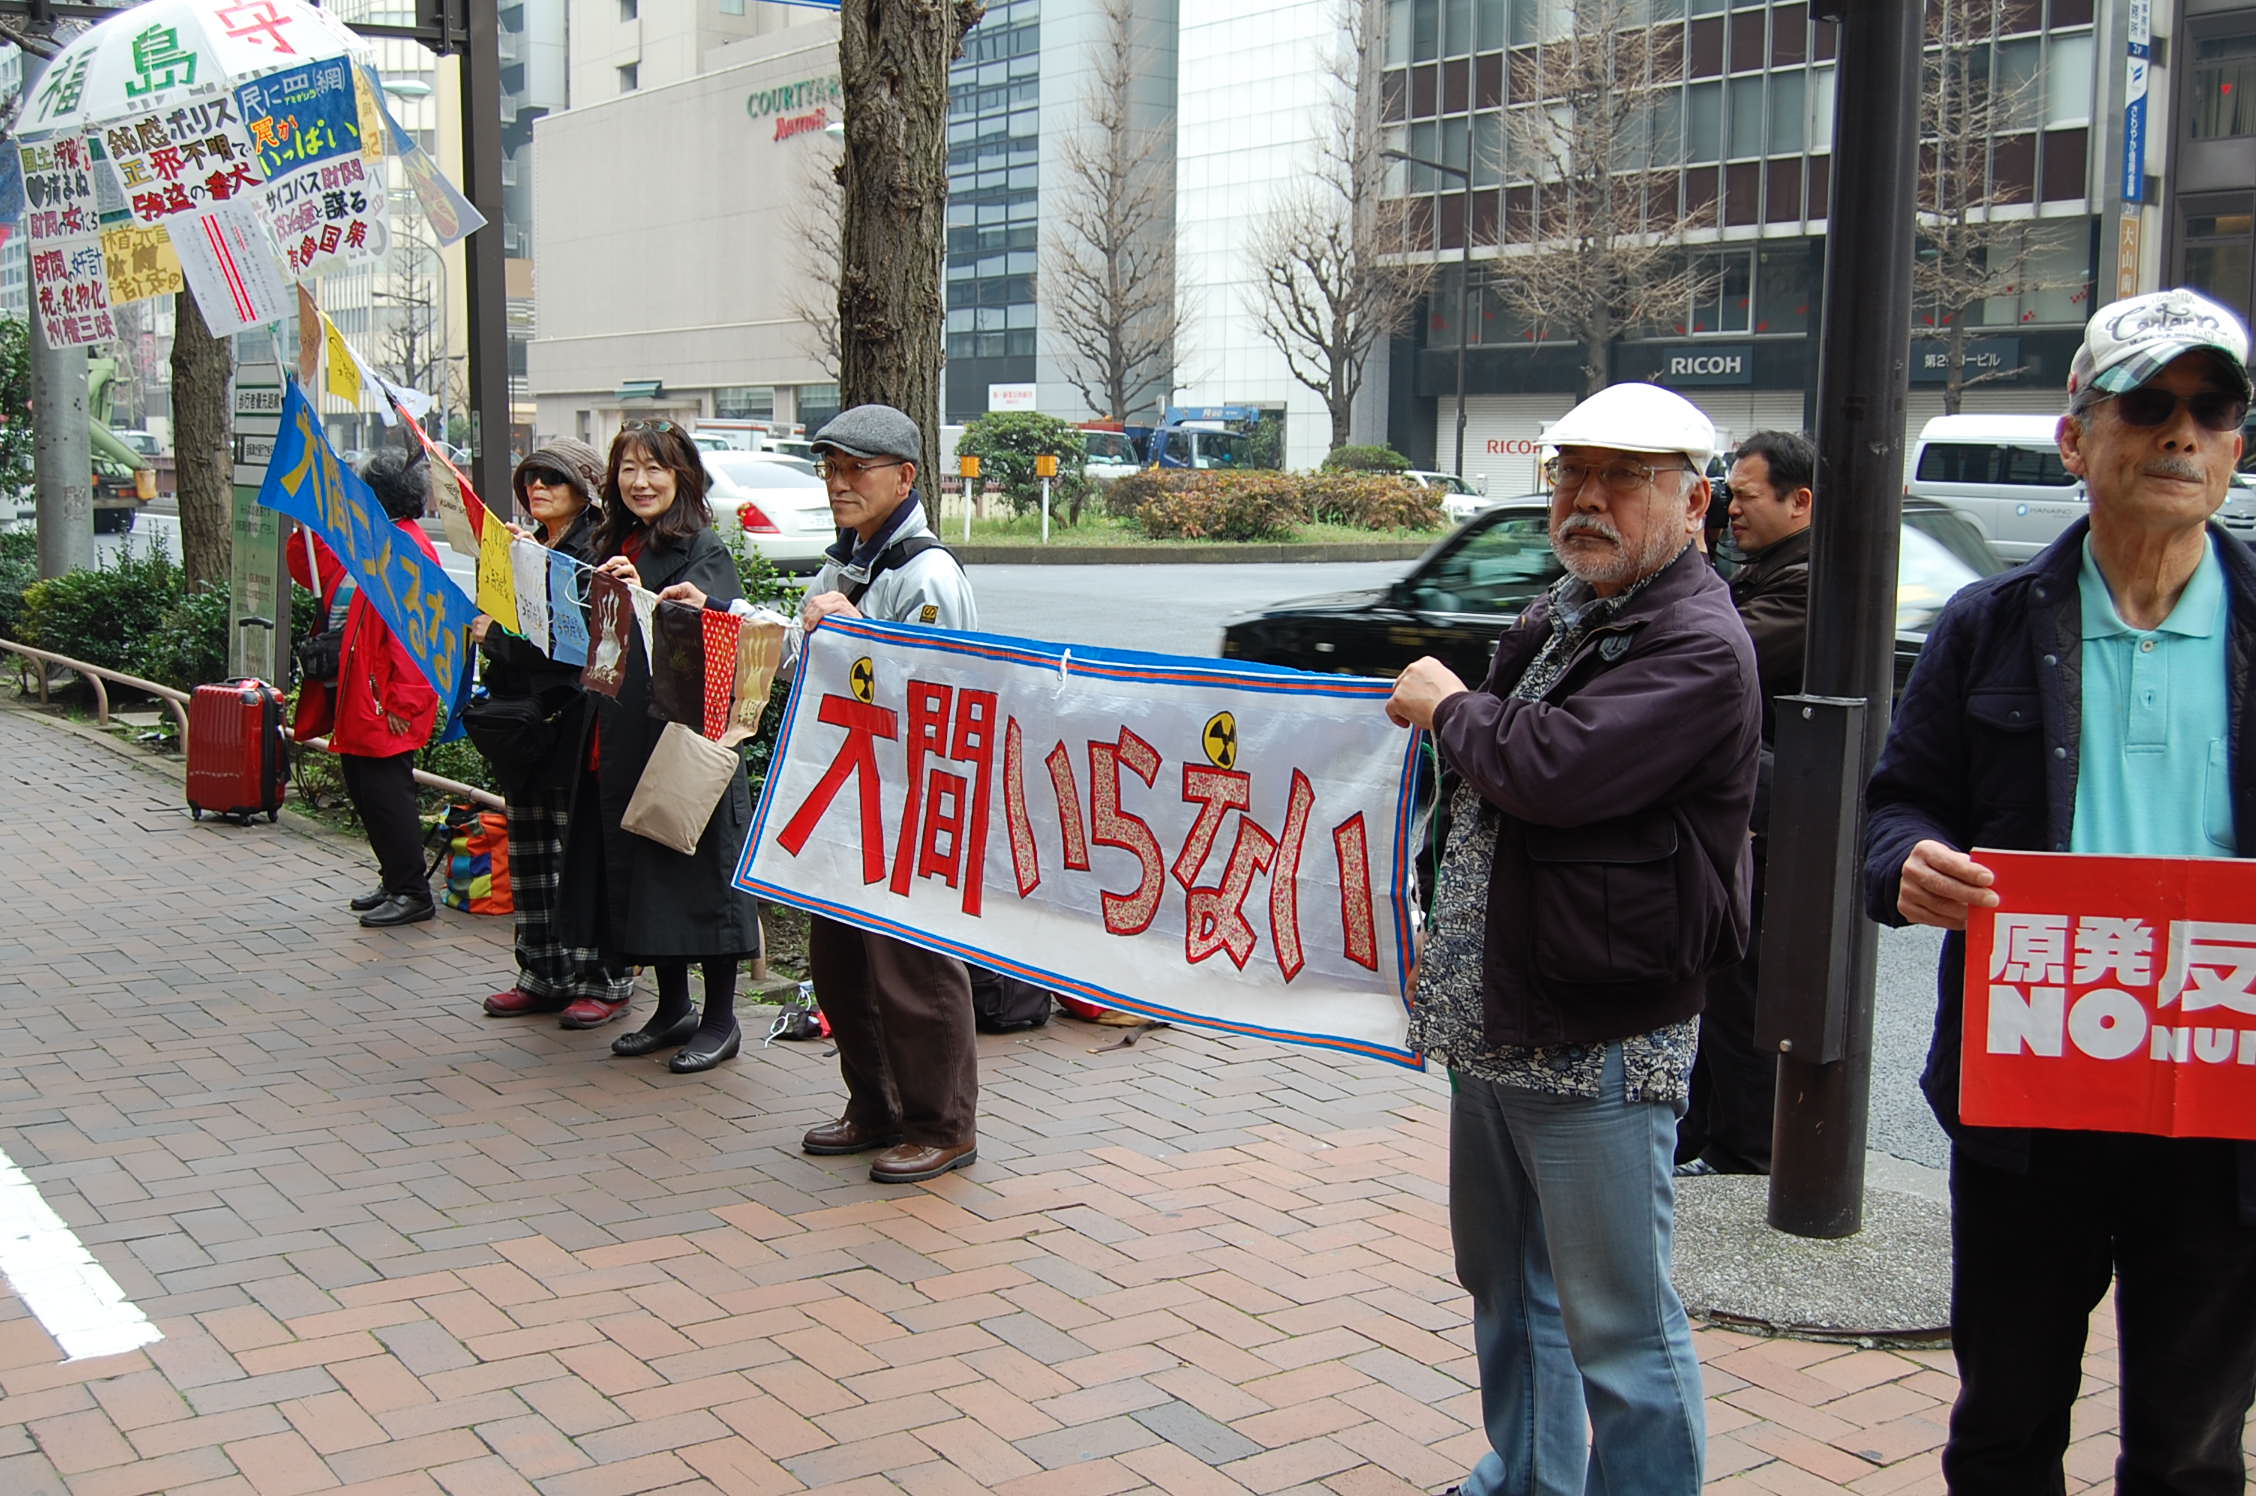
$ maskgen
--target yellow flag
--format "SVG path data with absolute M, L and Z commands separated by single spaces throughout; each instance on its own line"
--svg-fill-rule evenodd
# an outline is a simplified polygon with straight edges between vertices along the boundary
M 371 85 L 368 69 L 355 65 L 353 69 L 360 148 L 363 154 L 373 160 L 380 160 L 390 148 L 389 134 L 382 105 Z
M 358 362 L 348 345 L 333 323 L 323 313 L 322 320 L 326 341 L 328 364 L 326 387 L 329 393 L 341 400 L 357 406 L 361 395 L 361 380 Z
M 478 550 L 476 606 L 510 632 L 522 632 L 516 605 L 516 583 L 511 556 L 512 532 L 495 516 L 490 513 L 479 537 Z

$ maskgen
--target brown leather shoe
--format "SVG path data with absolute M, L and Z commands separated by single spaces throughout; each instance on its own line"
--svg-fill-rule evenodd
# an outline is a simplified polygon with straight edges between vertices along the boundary
M 945 1147 L 901 1144 L 888 1149 L 872 1162 L 869 1178 L 878 1183 L 903 1184 L 925 1181 L 974 1162 L 977 1156 L 977 1146 L 975 1142 Z
M 802 1152 L 814 1155 L 849 1155 L 893 1146 L 901 1142 L 898 1130 L 879 1131 L 865 1128 L 844 1117 L 836 1121 L 809 1130 L 802 1139 Z

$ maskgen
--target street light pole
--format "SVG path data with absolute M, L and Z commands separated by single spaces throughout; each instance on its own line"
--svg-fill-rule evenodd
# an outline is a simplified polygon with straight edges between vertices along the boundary
M 1466 399 L 1467 351 L 1469 340 L 1468 310 L 1473 222 L 1472 186 L 1473 136 L 1469 120 L 1466 132 L 1465 163 L 1461 168 L 1396 150 L 1382 150 L 1381 156 L 1420 166 L 1462 180 L 1465 190 L 1460 243 L 1460 273 L 1457 291 L 1455 397 L 1456 405 L 1454 475 L 1463 478 L 1467 413 Z

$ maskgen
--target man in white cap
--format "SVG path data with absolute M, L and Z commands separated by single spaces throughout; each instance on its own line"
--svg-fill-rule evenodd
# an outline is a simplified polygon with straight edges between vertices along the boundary
M 2060 1491 L 2090 1312 L 2114 1283 L 2119 1334 L 2119 1492 L 2220 1494 L 2244 1489 L 2243 1431 L 2256 1387 L 2256 1144 L 2100 1132 L 1972 1127 L 1958 1120 L 1967 913 L 1996 905 L 1992 872 L 1967 853 L 1975 847 L 2182 857 L 2256 857 L 2256 559 L 2209 519 L 2227 495 L 2249 404 L 2248 332 L 2228 310 L 2184 289 L 2117 301 L 2092 318 L 2068 379 L 2069 408 L 2056 433 L 2064 464 L 2087 485 L 2090 513 L 2024 566 L 1964 589 L 1938 618 L 1904 694 L 1869 790 L 1864 869 L 1867 912 L 1877 920 L 1942 927 L 1938 1014 L 1922 1088 L 1952 1140 L 1952 1337 L 1962 1382 L 1941 1464 L 1952 1493 Z
M 1460 779 L 1420 966 L 1412 1042 L 1451 1068 L 1450 1196 L 1457 1274 L 1472 1297 L 1485 1426 L 1492 1447 L 1458 1489 L 1468 1496 L 1580 1496 L 1586 1489 L 1691 1496 L 1701 1488 L 1705 1444 L 1702 1382 L 1684 1311 L 1670 1283 L 1675 1125 L 1684 1106 L 1708 972 L 1739 957 L 1748 931 L 1749 832 L 1762 714 L 1755 658 L 1726 586 L 1691 543 L 1703 526 L 1714 425 L 1684 398 L 1652 385 L 1622 384 L 1591 395 L 1550 430 L 1551 540 L 1568 573 L 1502 639 L 1486 681 L 1473 690 L 1431 657 L 1407 667 L 1387 706 L 1395 722 L 1429 729 Z

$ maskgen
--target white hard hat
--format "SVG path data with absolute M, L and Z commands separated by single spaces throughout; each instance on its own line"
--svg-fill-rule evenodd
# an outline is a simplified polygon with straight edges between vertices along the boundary
M 1695 472 L 1704 472 L 1715 451 L 1714 422 L 1682 396 L 1652 383 L 1632 382 L 1612 385 L 1583 400 L 1542 434 L 1543 445 L 1554 451 L 1569 446 L 1610 448 L 1639 453 L 1682 453 Z

